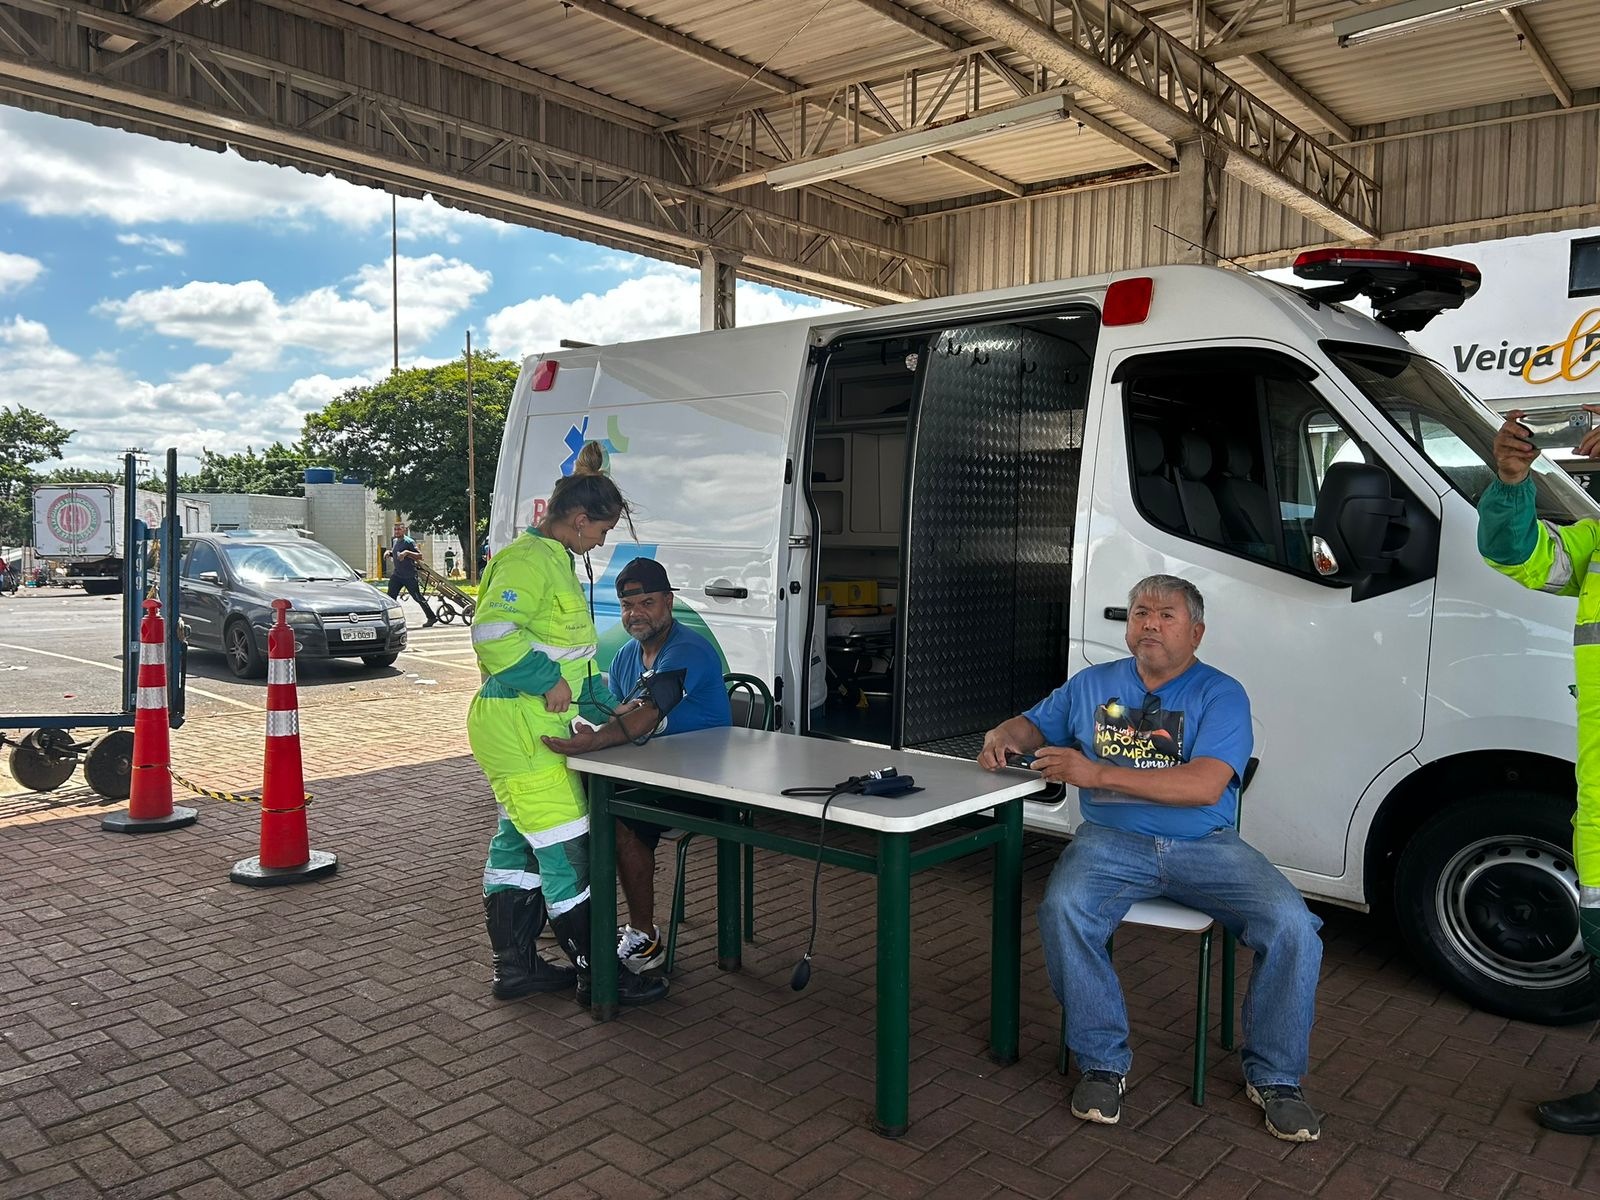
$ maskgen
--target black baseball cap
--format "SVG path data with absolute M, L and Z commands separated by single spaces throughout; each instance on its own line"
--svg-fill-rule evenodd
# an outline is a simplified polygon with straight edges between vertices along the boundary
M 670 582 L 664 567 L 656 560 L 638 556 L 628 563 L 616 577 L 616 589 L 619 597 L 676 590 Z

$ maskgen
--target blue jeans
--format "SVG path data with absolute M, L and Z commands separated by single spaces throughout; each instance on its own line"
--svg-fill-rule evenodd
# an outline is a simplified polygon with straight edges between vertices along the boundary
M 1259 851 L 1243 842 L 1233 829 L 1221 829 L 1198 839 L 1155 838 L 1085 822 L 1062 853 L 1048 883 L 1038 916 L 1051 985 L 1066 1014 L 1067 1041 L 1082 1070 L 1106 1070 L 1125 1075 L 1131 1066 L 1126 1005 L 1106 944 L 1134 901 L 1164 897 L 1210 914 L 1256 953 L 1242 1012 L 1244 1077 L 1255 1086 L 1298 1085 L 1305 1072 L 1321 958 L 1320 920 L 1310 912 L 1296 890 Z

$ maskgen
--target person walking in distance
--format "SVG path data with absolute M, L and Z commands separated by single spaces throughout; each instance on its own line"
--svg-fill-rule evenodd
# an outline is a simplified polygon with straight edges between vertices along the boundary
M 387 595 L 392 599 L 398 598 L 402 590 L 407 591 L 423 610 L 427 618 L 422 628 L 429 627 L 437 623 L 437 616 L 429 605 L 419 586 L 417 566 L 422 557 L 405 524 L 396 522 L 391 549 L 392 564 Z

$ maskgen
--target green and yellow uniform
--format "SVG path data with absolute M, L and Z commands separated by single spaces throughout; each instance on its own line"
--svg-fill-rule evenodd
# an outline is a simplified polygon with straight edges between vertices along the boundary
M 1573 643 L 1577 702 L 1577 736 L 1576 759 L 1577 807 L 1574 819 L 1573 851 L 1580 882 L 1580 912 L 1584 942 L 1591 955 L 1600 958 L 1600 571 L 1591 572 L 1591 564 L 1600 548 L 1600 522 L 1587 518 L 1562 527 L 1537 519 L 1534 484 L 1530 476 L 1514 486 L 1493 480 L 1479 501 L 1478 548 L 1488 565 L 1528 588 L 1579 599 Z
M 556 917 L 588 899 L 588 807 L 580 779 L 540 738 L 569 736 L 571 718 L 580 714 L 597 725 L 603 722 L 613 702 L 593 664 L 598 637 L 569 550 L 531 528 L 491 559 L 481 579 L 471 641 L 484 679 L 468 710 L 468 731 L 472 752 L 487 776 L 499 806 L 500 824 L 491 846 L 484 877 L 485 893 L 542 888 L 550 914 Z M 543 695 L 565 678 L 575 701 L 565 714 L 547 712 Z

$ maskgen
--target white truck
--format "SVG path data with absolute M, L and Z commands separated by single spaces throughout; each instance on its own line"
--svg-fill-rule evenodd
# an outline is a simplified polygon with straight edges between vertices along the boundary
M 1477 552 L 1475 503 L 1492 476 L 1491 442 L 1499 419 L 1399 335 L 1471 296 L 1479 277 L 1468 264 L 1389 251 L 1316 251 L 1297 266 L 1326 286 L 1301 290 L 1239 272 L 1181 265 L 527 359 L 515 389 L 496 481 L 491 540 L 498 549 L 535 519 L 585 437 L 608 443 L 613 477 L 638 508 L 638 545 L 621 528 L 596 558 L 603 658 L 620 641 L 612 579 L 640 553 L 660 560 L 679 587 L 679 616 L 708 631 L 731 669 L 771 680 L 785 732 L 881 744 L 897 752 L 975 755 L 984 730 L 1025 708 L 1081 667 L 1122 657 L 1128 587 L 1157 571 L 1193 580 L 1208 602 L 1203 658 L 1240 679 L 1251 698 L 1259 769 L 1243 806 L 1243 831 L 1308 897 L 1361 909 L 1390 909 L 1417 956 L 1473 1004 L 1543 1023 L 1589 1019 L 1600 1010 L 1578 934 L 1570 823 L 1574 805 L 1573 599 L 1524 590 L 1484 565 Z M 1539 516 L 1554 523 L 1600 517 L 1600 506 L 1544 459 L 1534 471 Z M 1032 828 L 1068 834 L 1079 818 L 1072 793 L 1027 808 Z M 865 603 L 852 612 L 820 610 L 824 581 L 871 584 L 842 590 Z M 841 705 L 835 679 L 867 664 Z M 1372 298 L 1377 321 L 1345 306 L 1360 293 Z
M 81 584 L 89 594 L 114 594 L 123 590 L 125 534 L 125 488 L 117 484 L 66 484 L 62 485 L 36 485 L 33 490 L 33 541 L 35 558 L 45 560 L 64 570 L 66 581 Z M 135 498 L 137 518 L 153 529 L 165 517 L 166 501 L 163 493 L 138 491 Z M 180 496 L 181 516 L 185 532 L 210 530 L 209 505 L 202 499 Z

